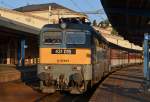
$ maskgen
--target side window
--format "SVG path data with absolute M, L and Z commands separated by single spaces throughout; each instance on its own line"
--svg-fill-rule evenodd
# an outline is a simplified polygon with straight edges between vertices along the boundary
M 92 44 L 92 48 L 93 54 L 93 59 L 94 63 L 97 63 L 98 59 L 97 61 L 97 54 L 98 56 L 97 52 L 97 48 L 99 45 L 99 41 L 94 37 L 93 36 L 91 40 Z
M 107 55 L 106 51 L 107 53 L 107 45 L 102 42 L 100 42 L 99 47 L 100 51 L 99 49 L 100 53 L 100 55 L 99 55 L 101 59 L 107 58 L 106 57 Z
M 94 40 L 96 47 L 99 47 L 99 43 L 98 39 L 95 38 Z
M 105 43 L 103 47 L 104 53 L 104 58 L 108 57 L 107 56 L 107 49 L 108 51 L 107 46 Z
M 103 49 L 104 47 L 103 43 L 101 42 L 100 41 L 99 47 Z

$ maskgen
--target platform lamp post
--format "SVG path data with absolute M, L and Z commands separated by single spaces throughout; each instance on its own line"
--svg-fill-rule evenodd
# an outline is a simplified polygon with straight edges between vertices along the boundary
M 149 92 L 150 90 L 150 73 L 149 60 L 149 46 L 150 36 L 147 32 L 144 36 L 144 77 L 146 81 L 146 87 L 148 90 Z

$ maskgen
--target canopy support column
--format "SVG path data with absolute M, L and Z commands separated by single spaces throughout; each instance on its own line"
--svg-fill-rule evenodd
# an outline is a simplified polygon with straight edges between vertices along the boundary
M 146 80 L 146 86 L 149 90 L 150 86 L 150 73 L 149 60 L 149 44 L 148 43 L 150 39 L 150 35 L 149 34 L 145 34 L 144 37 L 144 77 Z
M 19 41 L 18 48 L 18 66 L 24 66 L 25 64 L 25 45 L 26 47 L 25 42 L 26 42 L 25 38 L 23 38 Z

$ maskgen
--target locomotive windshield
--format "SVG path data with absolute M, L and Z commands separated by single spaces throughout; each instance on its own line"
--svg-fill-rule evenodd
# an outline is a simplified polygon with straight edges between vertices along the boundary
M 43 35 L 43 40 L 44 44 L 61 44 L 62 42 L 62 38 L 63 40 L 62 36 L 62 32 L 44 32 Z
M 66 43 L 69 44 L 85 44 L 86 40 L 86 36 L 85 32 L 79 32 L 75 31 L 77 32 L 66 32 Z

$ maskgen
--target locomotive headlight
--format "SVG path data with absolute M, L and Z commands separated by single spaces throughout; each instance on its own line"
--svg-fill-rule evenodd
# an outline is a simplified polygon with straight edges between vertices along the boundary
M 51 70 L 53 68 L 50 66 L 44 66 L 43 69 L 46 70 Z
M 74 66 L 72 70 L 75 71 L 80 71 L 82 67 L 80 66 L 76 66 L 75 68 Z
M 48 70 L 48 66 L 44 66 L 44 70 Z
M 81 66 L 77 66 L 77 70 L 81 70 Z
M 61 25 L 60 23 L 60 27 L 63 29 L 66 29 L 67 25 L 66 23 L 62 23 Z

